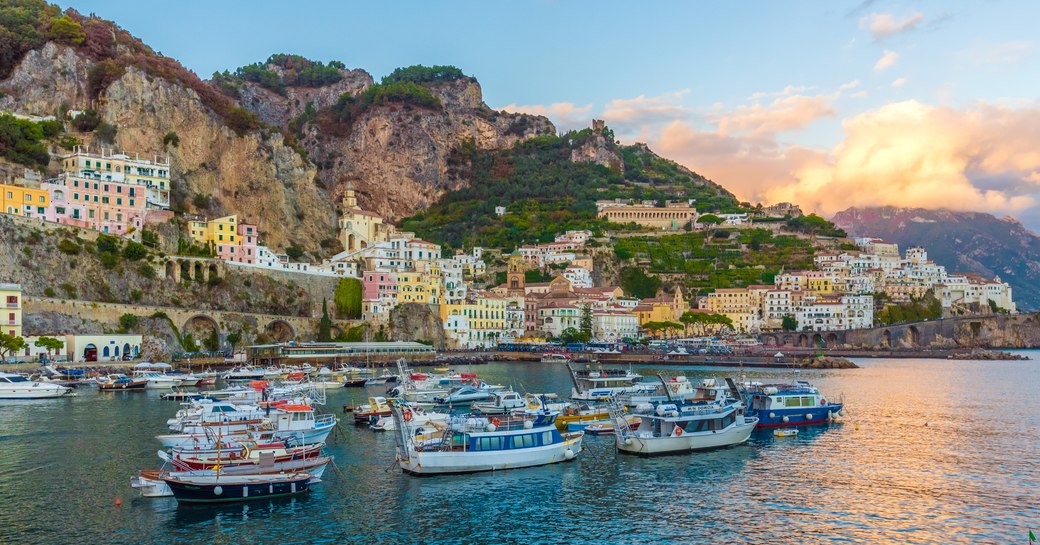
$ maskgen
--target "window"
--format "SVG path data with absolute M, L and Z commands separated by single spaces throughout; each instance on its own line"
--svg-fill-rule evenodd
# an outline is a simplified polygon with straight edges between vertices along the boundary
M 552 445 L 553 441 L 552 431 L 542 432 L 542 445 Z
M 134 199 L 130 199 L 129 201 L 129 205 L 130 207 L 134 207 Z

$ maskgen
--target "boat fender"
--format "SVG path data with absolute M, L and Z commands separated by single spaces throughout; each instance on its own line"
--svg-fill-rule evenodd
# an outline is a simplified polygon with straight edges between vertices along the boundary
M 497 427 L 494 423 L 487 425 L 485 429 L 489 432 L 493 432 L 496 431 Z
M 575 456 L 575 452 L 571 449 L 569 448 L 564 451 L 564 457 L 568 460 L 572 460 Z
M 789 418 L 788 416 L 784 416 L 782 419 L 785 423 L 789 422 Z
M 812 420 L 812 414 L 810 413 L 805 414 L 806 420 Z
M 528 420 L 524 422 L 524 429 L 532 429 L 533 427 L 533 422 L 529 420 Z
M 214 495 L 219 496 L 221 495 L 223 491 L 221 485 L 220 487 L 219 485 L 215 487 L 213 491 Z
M 827 417 L 829 420 L 833 420 L 834 418 L 834 414 L 832 411 L 828 411 L 827 413 Z
M 495 417 L 491 419 L 491 424 L 492 424 L 497 427 L 501 425 L 501 421 L 496 417 Z
M 776 418 L 776 416 L 774 412 L 770 412 L 769 414 L 769 418 L 771 419 Z
M 844 410 L 842 409 L 838 411 L 839 416 L 844 416 L 845 414 Z
M 632 445 L 633 441 L 631 438 L 626 438 L 623 443 L 624 443 L 624 445 L 628 446 Z

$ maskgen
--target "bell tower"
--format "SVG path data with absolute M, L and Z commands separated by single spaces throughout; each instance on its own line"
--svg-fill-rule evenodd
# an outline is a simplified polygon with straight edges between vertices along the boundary
M 525 265 L 523 260 L 520 256 L 514 255 L 509 258 L 507 265 L 507 287 L 510 294 L 524 294 L 525 280 Z
M 356 196 L 355 191 L 352 184 L 348 184 L 344 195 L 342 199 L 342 204 L 345 209 L 354 209 L 358 208 Z

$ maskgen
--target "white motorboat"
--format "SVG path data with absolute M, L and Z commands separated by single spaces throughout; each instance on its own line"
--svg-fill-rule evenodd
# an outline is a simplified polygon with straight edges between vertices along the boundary
M 405 416 L 412 427 L 416 429 L 425 424 L 430 424 L 434 426 L 445 423 L 450 415 L 446 413 L 440 413 L 432 411 L 428 411 L 420 407 L 412 405 L 405 405 L 402 410 L 410 411 L 410 415 Z M 387 415 L 379 418 L 370 428 L 375 431 L 392 431 L 397 429 L 393 415 Z
M 145 389 L 171 389 L 181 384 L 181 378 L 166 375 L 155 371 L 135 370 L 132 377 L 136 380 L 148 380 Z
M 746 417 L 743 413 L 743 402 L 731 399 L 722 399 L 710 402 L 680 403 L 663 403 L 658 405 L 652 413 L 635 415 L 639 418 L 639 426 L 632 431 L 628 417 L 621 412 L 619 403 L 612 404 L 611 409 L 617 447 L 620 452 L 644 456 L 681 453 L 725 447 L 745 443 L 759 420 L 754 417 Z
M 568 364 L 574 386 L 571 397 L 576 400 L 604 400 L 618 396 L 645 395 L 652 394 L 657 388 L 657 383 L 639 382 L 643 377 L 629 370 L 621 369 L 594 369 L 590 368 L 575 370 Z
M 512 391 L 500 391 L 492 393 L 492 399 L 485 401 L 476 401 L 471 404 L 473 410 L 486 414 L 507 414 L 515 410 L 522 410 L 527 408 L 528 402 L 516 392 Z
M 241 367 L 237 367 L 225 373 L 222 378 L 227 381 L 234 381 L 239 382 L 263 380 L 265 378 L 266 370 L 262 369 L 257 369 L 247 366 L 243 366 Z
M 0 399 L 36 399 L 60 397 L 70 393 L 73 389 L 57 384 L 30 380 L 22 375 L 0 372 Z

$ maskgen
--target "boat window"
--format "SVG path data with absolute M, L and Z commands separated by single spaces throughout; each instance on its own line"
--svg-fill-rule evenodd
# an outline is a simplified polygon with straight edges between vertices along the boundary
M 686 432 L 702 432 L 707 431 L 708 427 L 708 421 L 703 419 L 691 422 L 687 425 L 685 429 Z
M 714 418 L 709 420 L 709 429 L 715 431 L 713 430 L 717 430 L 721 429 L 721 419 Z
M 523 436 L 523 443 L 525 448 L 529 448 L 535 446 L 535 436 L 528 434 Z
M 723 428 L 725 428 L 731 425 L 735 422 L 735 415 L 736 414 L 732 413 L 723 418 L 722 423 Z
M 477 450 L 490 450 L 490 438 L 485 437 L 483 438 L 479 438 L 477 444 Z
M 0 382 L 2 382 L 7 383 L 12 381 L 9 380 L 5 377 L 0 377 Z
M 546 432 L 543 432 L 542 437 L 542 445 L 549 445 L 553 444 L 553 438 L 551 430 Z
M 523 436 L 512 436 L 512 443 L 511 448 L 516 449 L 523 448 Z
M 492 450 L 499 450 L 502 448 L 501 439 L 503 438 L 497 437 L 490 438 L 489 447 Z
M 29 382 L 27 378 L 20 376 L 11 376 L 13 377 L 8 377 L 8 381 L 12 383 L 14 383 Z

